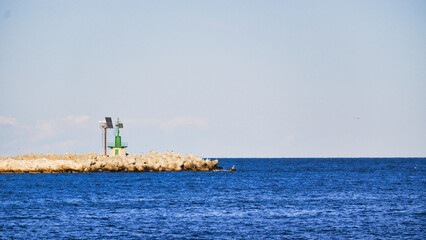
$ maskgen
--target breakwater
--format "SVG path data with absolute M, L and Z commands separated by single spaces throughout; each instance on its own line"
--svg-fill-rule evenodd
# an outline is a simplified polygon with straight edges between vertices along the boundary
M 125 156 L 107 156 L 103 154 L 89 153 L 79 155 L 75 154 L 56 155 L 52 154 L 35 155 L 33 154 L 21 155 L 14 157 L 0 158 L 0 173 L 67 173 L 90 172 L 142 172 L 165 171 L 210 171 L 221 170 L 222 168 L 218 166 L 219 160 L 204 159 L 191 154 L 186 155 L 170 152 L 161 153 L 151 152 L 143 155 L 129 154 Z

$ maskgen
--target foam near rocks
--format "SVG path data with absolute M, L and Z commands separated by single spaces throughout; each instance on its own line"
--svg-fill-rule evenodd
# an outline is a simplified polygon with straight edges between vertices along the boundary
M 151 152 L 144 155 L 131 154 L 124 156 L 107 156 L 103 154 L 89 153 L 80 155 L 68 153 L 64 155 L 48 154 L 38 155 L 30 154 L 13 157 L 4 158 L 0 158 L 0 173 L 55 173 L 78 172 L 123 172 L 166 171 L 212 171 L 223 169 L 217 165 L 219 161 L 217 160 L 204 159 L 193 155 L 186 155 L 170 152 L 161 153 Z

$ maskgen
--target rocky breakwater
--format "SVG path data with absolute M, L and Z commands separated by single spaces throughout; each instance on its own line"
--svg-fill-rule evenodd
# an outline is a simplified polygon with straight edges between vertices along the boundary
M 0 158 L 0 173 L 56 173 L 99 172 L 142 172 L 165 171 L 212 171 L 223 169 L 217 165 L 219 161 L 200 158 L 193 155 L 186 155 L 170 152 L 161 153 L 153 152 L 143 155 L 136 155 L 130 154 L 126 156 L 107 156 L 102 154 L 90 153 L 80 155 L 74 154 L 57 155 L 53 154 L 36 155 L 32 154 L 26 155 L 21 155 L 14 157 Z

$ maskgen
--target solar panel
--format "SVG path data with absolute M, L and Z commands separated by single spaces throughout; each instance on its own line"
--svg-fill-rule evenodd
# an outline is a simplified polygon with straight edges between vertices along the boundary
M 105 117 L 106 122 L 107 124 L 107 128 L 113 128 L 113 126 L 112 122 L 111 117 Z
M 123 128 L 123 123 L 120 123 L 118 124 L 119 128 Z

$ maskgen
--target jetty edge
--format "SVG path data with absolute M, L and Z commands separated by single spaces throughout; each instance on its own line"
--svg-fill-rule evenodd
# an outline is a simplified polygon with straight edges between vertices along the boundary
M 66 153 L 65 155 L 47 154 L 36 155 L 32 154 L 21 155 L 14 157 L 0 158 L 0 173 L 70 173 L 93 172 L 150 172 L 173 171 L 216 171 L 224 169 L 218 165 L 219 161 L 217 160 L 204 159 L 191 154 L 187 155 L 171 152 L 158 153 L 153 151 L 143 155 L 129 154 L 122 156 L 109 156 L 102 154 L 93 153 L 77 154 L 72 154 Z

